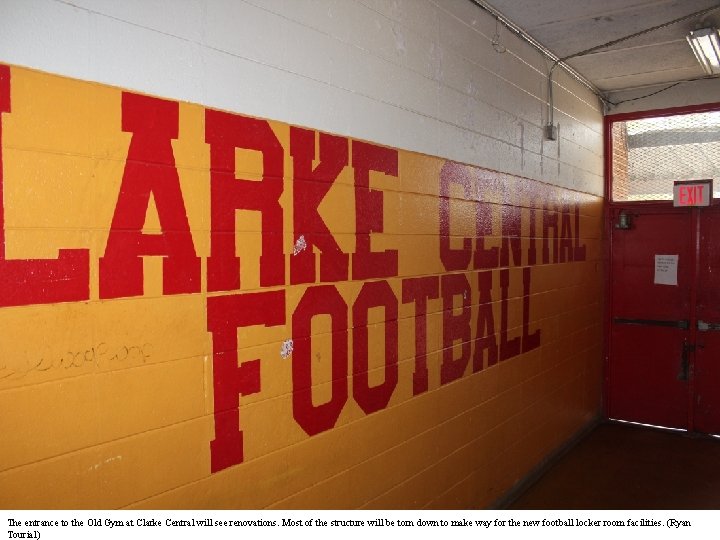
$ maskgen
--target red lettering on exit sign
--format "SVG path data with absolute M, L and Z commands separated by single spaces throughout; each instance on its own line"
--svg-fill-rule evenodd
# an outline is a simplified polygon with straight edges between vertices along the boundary
M 707 180 L 689 181 L 675 181 L 673 188 L 673 199 L 675 207 L 686 207 L 709 206 L 712 196 L 712 179 Z

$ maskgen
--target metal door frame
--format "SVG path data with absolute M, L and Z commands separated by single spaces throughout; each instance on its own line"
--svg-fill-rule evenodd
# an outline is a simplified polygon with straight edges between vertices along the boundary
M 622 207 L 628 209 L 673 208 L 673 201 L 639 201 L 617 202 L 612 201 L 612 188 L 613 184 L 612 171 L 612 126 L 614 122 L 706 112 L 720 111 L 720 102 L 704 104 L 606 115 L 603 122 L 604 134 L 604 233 L 605 239 L 603 252 L 605 268 L 604 275 L 605 279 L 603 345 L 603 416 L 607 419 L 609 415 L 609 402 L 611 330 L 613 308 L 612 303 L 612 232 L 614 225 L 611 218 L 613 209 Z M 697 342 L 697 287 L 699 266 L 700 240 L 699 228 L 700 222 L 697 208 L 692 208 L 691 213 L 691 242 L 694 246 L 691 272 L 693 279 L 691 290 L 690 335 L 693 344 Z M 688 384 L 688 432 L 694 432 L 694 371 L 695 355 L 691 353 L 689 367 L 691 375 Z M 711 207 L 720 208 L 720 199 L 711 199 Z

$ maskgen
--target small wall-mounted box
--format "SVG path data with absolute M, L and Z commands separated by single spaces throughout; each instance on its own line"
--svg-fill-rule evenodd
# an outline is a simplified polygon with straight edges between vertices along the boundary
M 558 129 L 557 125 L 552 124 L 544 125 L 544 135 L 546 140 L 557 140 L 558 133 Z

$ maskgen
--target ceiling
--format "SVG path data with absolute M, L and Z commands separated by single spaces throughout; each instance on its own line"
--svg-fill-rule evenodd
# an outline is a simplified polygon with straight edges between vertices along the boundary
M 708 8 L 720 7 L 718 0 L 489 0 L 484 1 L 559 57 L 563 58 Z M 685 38 L 689 31 L 703 27 L 720 26 L 720 8 L 704 15 L 694 17 L 596 51 L 568 59 L 566 63 L 604 92 L 609 92 L 688 80 L 705 76 Z

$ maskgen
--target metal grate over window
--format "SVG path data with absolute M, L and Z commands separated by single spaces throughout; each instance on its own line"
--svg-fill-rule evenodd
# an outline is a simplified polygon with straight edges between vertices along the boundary
M 714 196 L 720 198 L 720 111 L 613 122 L 612 127 L 612 200 L 618 201 L 673 200 L 673 181 L 684 180 L 713 178 Z

